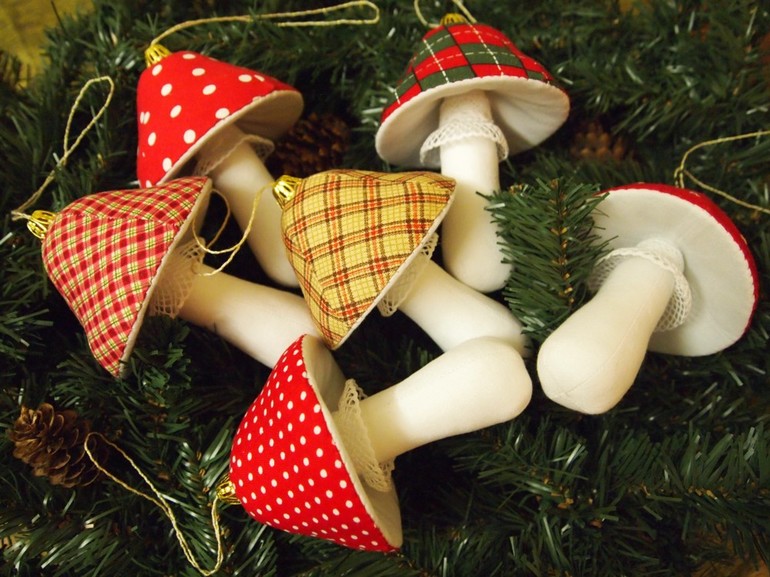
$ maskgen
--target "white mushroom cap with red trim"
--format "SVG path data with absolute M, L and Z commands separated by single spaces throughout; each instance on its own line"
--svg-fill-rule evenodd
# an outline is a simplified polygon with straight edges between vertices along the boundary
M 191 51 L 181 51 L 169 54 L 146 69 L 140 77 L 137 90 L 138 137 L 137 164 L 137 176 L 141 186 L 149 186 L 165 181 L 189 170 L 186 165 L 223 127 L 235 124 L 244 134 L 272 141 L 284 133 L 299 119 L 303 106 L 302 96 L 296 89 L 270 76 L 245 68 L 222 62 Z
M 707 355 L 720 351 L 736 342 L 747 330 L 758 301 L 759 285 L 756 265 L 745 239 L 726 213 L 704 194 L 668 185 L 639 183 L 609 189 L 595 216 L 595 232 L 615 249 L 633 247 L 648 239 L 665 240 L 681 252 L 684 260 L 684 272 L 692 297 L 691 309 L 681 325 L 670 330 L 653 333 L 647 350 L 664 353 L 691 356 Z
M 263 389 L 242 420 L 233 442 L 230 466 L 230 478 L 236 495 L 248 514 L 260 522 L 283 531 L 325 539 L 350 548 L 386 552 L 398 548 L 402 541 L 401 517 L 396 494 L 393 488 L 384 491 L 372 489 L 360 481 L 332 417 L 343 391 L 345 379 L 330 353 L 319 339 L 304 335 L 290 346 L 276 365 Z

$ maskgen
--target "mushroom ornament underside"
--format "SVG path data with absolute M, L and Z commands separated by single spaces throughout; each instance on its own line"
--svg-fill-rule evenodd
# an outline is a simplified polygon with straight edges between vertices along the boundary
M 595 217 L 596 231 L 613 249 L 595 268 L 592 281 L 596 293 L 591 300 L 572 315 L 545 340 L 538 353 L 537 370 L 545 393 L 558 404 L 586 413 L 601 413 L 616 405 L 633 384 L 647 351 L 686 356 L 711 355 L 737 342 L 749 327 L 758 299 L 758 277 L 755 262 L 745 240 L 727 215 L 705 195 L 672 186 L 640 183 L 611 189 L 599 205 Z
M 386 552 L 400 547 L 402 540 L 400 509 L 391 477 L 395 457 L 414 448 L 451 435 L 463 434 L 516 417 L 531 399 L 531 384 L 520 356 L 505 343 L 493 338 L 475 339 L 445 353 L 403 381 L 367 398 L 355 382 L 345 378 L 323 341 L 305 335 L 288 348 L 240 424 L 233 443 L 230 466 L 230 481 L 233 491 L 250 516 L 279 530 L 325 539 L 347 547 Z
M 253 219 L 247 239 L 248 245 L 269 277 L 285 286 L 297 286 L 297 282 L 281 248 L 280 213 L 270 197 L 270 185 L 273 180 L 262 161 L 273 151 L 273 141 L 291 128 L 301 114 L 304 99 L 296 89 L 266 74 L 219 61 L 191 51 L 169 52 L 155 44 L 149 52 L 148 67 L 141 75 L 137 90 L 138 137 L 137 174 L 141 186 L 152 186 L 180 175 L 197 174 L 210 176 L 230 205 L 236 220 L 244 230 Z
M 303 299 L 296 295 L 241 280 L 222 272 L 207 276 L 208 267 L 201 264 L 206 249 L 192 232 L 203 222 L 211 190 L 211 180 L 205 177 L 186 177 L 171 180 L 156 187 L 103 192 L 85 196 L 73 202 L 54 217 L 43 237 L 42 256 L 49 277 L 83 326 L 93 355 L 102 366 L 116 377 L 123 375 L 145 318 L 149 315 L 176 316 L 210 328 L 264 364 L 272 367 L 286 347 L 301 334 L 315 334 L 315 327 Z
M 501 32 L 489 26 L 459 21 L 455 18 L 428 32 L 422 40 L 410 62 L 405 75 L 395 88 L 395 100 L 384 109 L 375 143 L 379 156 L 395 165 L 440 168 L 441 173 L 457 180 L 456 199 L 442 226 L 443 253 L 447 270 L 464 283 L 481 292 L 489 292 L 503 287 L 511 272 L 511 265 L 502 262 L 497 231 L 483 194 L 490 194 L 500 188 L 498 163 L 509 155 L 524 151 L 542 142 L 565 122 L 569 109 L 569 100 L 565 92 L 555 85 L 553 78 L 543 66 L 523 53 Z

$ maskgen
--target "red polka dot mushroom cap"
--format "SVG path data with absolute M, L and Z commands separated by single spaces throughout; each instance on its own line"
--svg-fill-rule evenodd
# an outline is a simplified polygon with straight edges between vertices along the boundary
M 285 352 L 271 373 L 263 389 L 245 415 L 235 435 L 231 454 L 230 479 L 236 496 L 249 515 L 261 523 L 287 532 L 325 539 L 350 548 L 384 552 L 395 550 L 402 542 L 401 518 L 396 494 L 392 486 L 386 490 L 371 488 L 360 479 L 333 417 L 345 388 L 345 379 L 328 350 L 319 339 L 305 336 L 295 341 Z
M 443 99 L 476 90 L 482 90 L 489 100 L 494 122 L 502 130 L 511 155 L 526 150 L 542 142 L 563 124 L 569 112 L 569 98 L 563 90 L 555 85 L 552 75 L 539 63 L 522 52 L 501 31 L 486 25 L 445 19 L 446 23 L 431 30 L 423 37 L 412 58 L 402 79 L 397 84 L 393 101 L 383 111 L 375 142 L 378 154 L 387 162 L 397 165 L 438 167 L 438 162 L 421 162 L 420 155 L 421 146 L 439 126 L 439 106 Z
M 140 77 L 137 90 L 138 138 L 137 163 L 137 174 L 140 186 L 151 186 L 191 171 L 186 165 L 222 128 L 234 124 L 245 134 L 270 141 L 279 137 L 297 121 L 303 108 L 303 98 L 296 89 L 270 76 L 245 68 L 226 63 L 189 51 L 170 53 L 163 51 L 167 55 L 149 66 Z
M 189 177 L 173 180 L 161 186 L 140 190 L 121 190 L 97 193 L 80 198 L 58 213 L 43 237 L 42 254 L 45 268 L 50 278 L 84 328 L 92 352 L 101 365 L 117 378 L 125 369 L 124 362 L 130 354 L 169 255 L 187 236 L 197 213 L 205 212 L 211 188 L 210 179 L 203 177 Z

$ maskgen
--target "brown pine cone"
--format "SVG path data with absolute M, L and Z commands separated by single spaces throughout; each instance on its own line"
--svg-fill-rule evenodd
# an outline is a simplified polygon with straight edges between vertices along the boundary
M 617 161 L 623 160 L 627 154 L 627 147 L 622 137 L 615 137 L 605 130 L 600 122 L 595 120 L 587 123 L 578 130 L 570 149 L 571 156 L 582 159 L 592 159 L 602 161 L 613 159 Z
M 51 484 L 71 488 L 90 484 L 99 476 L 99 472 L 84 450 L 84 443 L 91 427 L 89 421 L 80 419 L 75 411 L 69 410 L 56 411 L 52 405 L 43 402 L 38 409 L 21 408 L 21 413 L 8 435 L 15 445 L 13 455 L 32 467 L 34 476 L 48 477 Z M 95 439 L 91 439 L 89 447 L 102 453 L 103 449 Z
M 285 174 L 302 178 L 331 169 L 341 167 L 350 139 L 350 128 L 342 118 L 330 113 L 317 114 L 313 112 L 306 118 L 299 121 L 281 141 L 277 142 L 275 150 L 268 160 L 268 168 L 274 174 Z

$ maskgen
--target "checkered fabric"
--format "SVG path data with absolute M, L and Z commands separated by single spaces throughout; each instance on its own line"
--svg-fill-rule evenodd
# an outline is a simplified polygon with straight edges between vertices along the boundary
M 66 301 L 82 325 L 95 358 L 114 376 L 121 376 L 121 363 L 130 353 L 131 336 L 141 322 L 152 284 L 158 275 L 163 258 L 172 247 L 176 238 L 186 229 L 197 202 L 211 187 L 206 177 L 176 179 L 161 187 L 139 190 L 122 190 L 98 193 L 76 200 L 58 214 L 44 237 L 42 251 L 44 265 L 50 279 Z
M 429 172 L 384 173 L 350 170 L 334 170 L 317 174 L 301 181 L 294 197 L 284 205 L 282 224 L 285 245 L 313 318 L 327 345 L 333 349 L 339 347 L 385 293 L 397 276 L 406 269 L 423 244 L 427 242 L 443 217 L 451 199 L 455 184 L 453 179 Z
M 396 87 L 394 101 L 385 108 L 381 119 L 382 123 L 399 107 L 424 91 L 454 82 L 468 79 L 498 76 L 518 77 L 552 83 L 552 77 L 544 67 L 523 53 L 501 32 L 487 25 L 460 23 L 434 28 L 425 35 L 409 63 L 405 75 Z

